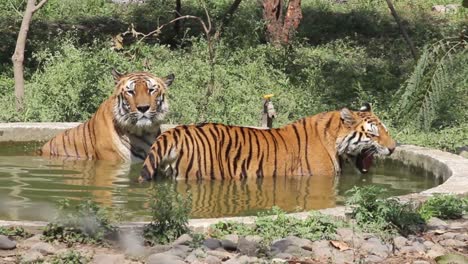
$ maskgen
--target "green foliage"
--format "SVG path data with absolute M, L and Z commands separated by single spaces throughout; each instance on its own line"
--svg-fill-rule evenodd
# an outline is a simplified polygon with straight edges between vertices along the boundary
M 333 219 L 329 216 L 314 212 L 311 212 L 309 216 L 306 219 L 302 220 L 292 216 L 289 216 L 279 208 L 274 207 L 268 212 L 260 214 L 255 220 L 255 224 L 251 226 L 240 223 L 232 222 L 219 222 L 211 226 L 211 236 L 214 237 L 221 238 L 225 235 L 230 234 L 236 234 L 244 236 L 249 235 L 258 235 L 262 237 L 265 244 L 269 244 L 273 240 L 290 236 L 296 236 L 312 240 L 331 239 L 335 233 L 336 228 L 345 225 L 343 223 Z
M 401 203 L 397 198 L 383 199 L 382 195 L 385 193 L 385 189 L 371 185 L 372 186 L 360 187 L 355 187 L 348 191 L 347 194 L 351 195 L 346 202 L 352 209 L 351 216 L 355 219 L 357 224 L 366 231 L 381 233 L 394 233 L 398 232 L 403 235 L 419 232 L 424 222 L 420 215 L 415 210 L 414 206 L 410 203 Z
M 468 68 L 464 66 L 468 63 L 468 54 L 465 47 L 468 43 L 467 36 L 462 34 L 461 37 L 443 39 L 431 45 L 425 47 L 423 52 L 412 74 L 404 87 L 400 90 L 401 96 L 398 101 L 396 109 L 401 113 L 399 116 L 405 124 L 412 124 L 427 131 L 434 127 L 441 126 L 447 126 L 454 122 L 461 124 L 468 122 L 468 116 L 466 112 L 468 105 L 468 89 L 466 89 L 468 82 Z
M 437 217 L 443 219 L 458 219 L 462 217 L 464 213 L 468 212 L 468 198 L 461 198 L 454 195 L 436 195 L 429 198 L 422 206 L 419 210 L 420 215 L 426 220 L 432 217 Z
M 33 235 L 28 232 L 23 229 L 25 228 L 14 226 L 6 227 L 0 226 L 0 235 L 4 235 L 10 237 L 19 237 L 26 238 L 31 236 Z
M 58 255 L 53 256 L 51 260 L 50 261 L 51 264 L 85 264 L 90 262 L 90 260 L 88 257 L 84 256 L 79 252 L 74 250 L 70 250 Z
M 174 240 L 183 234 L 189 232 L 188 224 L 189 216 L 191 209 L 191 196 L 185 197 L 177 193 L 173 186 L 169 183 L 156 182 L 150 192 L 152 222 L 144 226 L 143 233 L 145 240 L 150 244 L 165 244 Z
M 392 135 L 397 141 L 401 143 L 419 145 L 423 146 L 432 147 L 444 150 L 454 152 L 459 148 L 468 145 L 468 124 L 461 124 L 460 126 L 456 127 L 438 129 L 434 131 L 428 132 L 423 132 L 417 129 L 409 127 L 400 129 L 399 130 L 393 129 L 398 133 L 393 133 Z
M 69 244 L 80 243 L 102 243 L 106 237 L 114 234 L 117 230 L 115 226 L 110 223 L 108 211 L 94 202 L 90 201 L 81 202 L 79 205 L 72 207 L 67 199 L 60 202 L 59 214 L 56 217 L 56 219 L 48 224 L 43 231 L 42 238 L 44 240 L 50 242 L 55 240 Z

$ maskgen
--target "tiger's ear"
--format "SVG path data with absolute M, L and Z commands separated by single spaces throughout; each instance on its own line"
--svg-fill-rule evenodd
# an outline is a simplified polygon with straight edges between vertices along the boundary
M 356 119 L 354 114 L 347 108 L 342 108 L 340 112 L 340 115 L 342 122 L 349 126 L 351 126 L 356 123 Z
M 359 110 L 359 111 L 364 112 L 372 112 L 372 108 L 370 103 L 367 102 L 363 103 L 363 104 Z
M 123 74 L 119 72 L 114 68 L 112 70 L 112 75 L 116 84 L 118 83 L 121 78 L 124 74 Z
M 169 87 L 171 85 L 175 78 L 175 75 L 171 73 L 172 74 L 170 74 L 163 78 L 162 79 L 166 86 L 167 87 Z

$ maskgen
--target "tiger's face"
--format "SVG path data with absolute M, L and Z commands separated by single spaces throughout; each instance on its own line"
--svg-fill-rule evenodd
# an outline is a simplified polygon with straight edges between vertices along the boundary
M 117 99 L 114 109 L 114 115 L 117 122 L 120 126 L 132 132 L 139 133 L 143 131 L 150 131 L 161 124 L 169 109 L 168 103 L 166 97 L 167 88 L 171 85 L 175 76 L 171 74 L 163 78 L 159 78 L 147 72 L 136 72 L 123 75 L 113 70 L 113 75 L 116 82 L 116 87 L 114 93 Z
M 337 143 L 338 147 L 338 154 L 342 157 L 352 162 L 361 173 L 367 173 L 372 163 L 374 155 L 391 155 L 395 149 L 396 143 L 391 137 L 388 130 L 384 124 L 380 121 L 378 117 L 373 114 L 371 110 L 370 104 L 364 104 L 362 108 L 356 112 L 351 111 L 346 108 L 342 109 L 340 113 L 342 121 L 347 129 L 343 137 L 341 137 Z

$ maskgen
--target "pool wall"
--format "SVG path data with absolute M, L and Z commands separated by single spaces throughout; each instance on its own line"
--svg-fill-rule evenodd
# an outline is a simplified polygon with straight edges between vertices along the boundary
M 433 194 L 439 193 L 468 195 L 468 160 L 460 156 L 434 149 L 410 145 L 399 145 L 394 152 L 389 158 L 395 160 L 401 161 L 405 164 L 423 168 L 434 173 L 435 177 L 443 179 L 444 183 L 436 187 L 417 193 L 403 196 L 402 199 L 424 199 Z M 61 131 L 78 125 L 81 123 L 0 123 L 0 142 L 9 141 L 44 141 L 48 140 Z M 193 229 L 200 230 L 204 230 L 214 223 L 221 221 L 229 220 L 253 224 L 255 217 L 230 217 L 228 218 L 202 219 L 194 219 L 190 220 L 190 225 Z M 0 221 L 0 226 L 17 225 L 40 226 L 45 226 L 47 222 L 21 221 Z M 322 213 L 339 217 L 345 217 L 345 207 L 336 207 L 317 211 Z M 307 218 L 308 212 L 290 214 L 299 218 Z M 123 227 L 141 226 L 143 223 L 136 222 L 123 225 Z M 162 125 L 162 131 L 176 126 L 174 125 Z

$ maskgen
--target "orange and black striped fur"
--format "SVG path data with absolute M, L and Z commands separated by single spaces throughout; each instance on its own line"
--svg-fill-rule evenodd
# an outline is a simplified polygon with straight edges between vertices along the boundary
M 164 78 L 159 78 L 150 73 L 144 72 L 136 72 L 122 75 L 113 69 L 113 74 L 116 84 L 113 95 L 101 104 L 95 114 L 87 121 L 77 127 L 64 131 L 53 138 L 42 147 L 41 152 L 42 156 L 54 156 L 73 157 L 79 159 L 96 159 L 118 161 L 140 161 L 144 160 L 153 142 L 160 133 L 160 125 L 168 111 L 168 104 L 166 98 L 167 87 L 171 84 L 174 78 L 172 74 Z
M 144 162 L 139 181 L 154 179 L 158 176 L 168 176 L 176 178 L 197 179 L 217 179 L 263 177 L 318 175 L 328 176 L 337 175 L 341 170 L 341 160 L 353 160 L 357 168 L 364 174 L 368 171 L 374 154 L 390 155 L 394 151 L 396 144 L 381 121 L 372 112 L 369 104 L 365 104 L 360 111 L 354 111 L 344 108 L 339 111 L 326 112 L 302 119 L 281 128 L 264 130 L 246 127 L 229 126 L 220 124 L 208 124 L 180 126 L 165 132 L 157 138 Z

